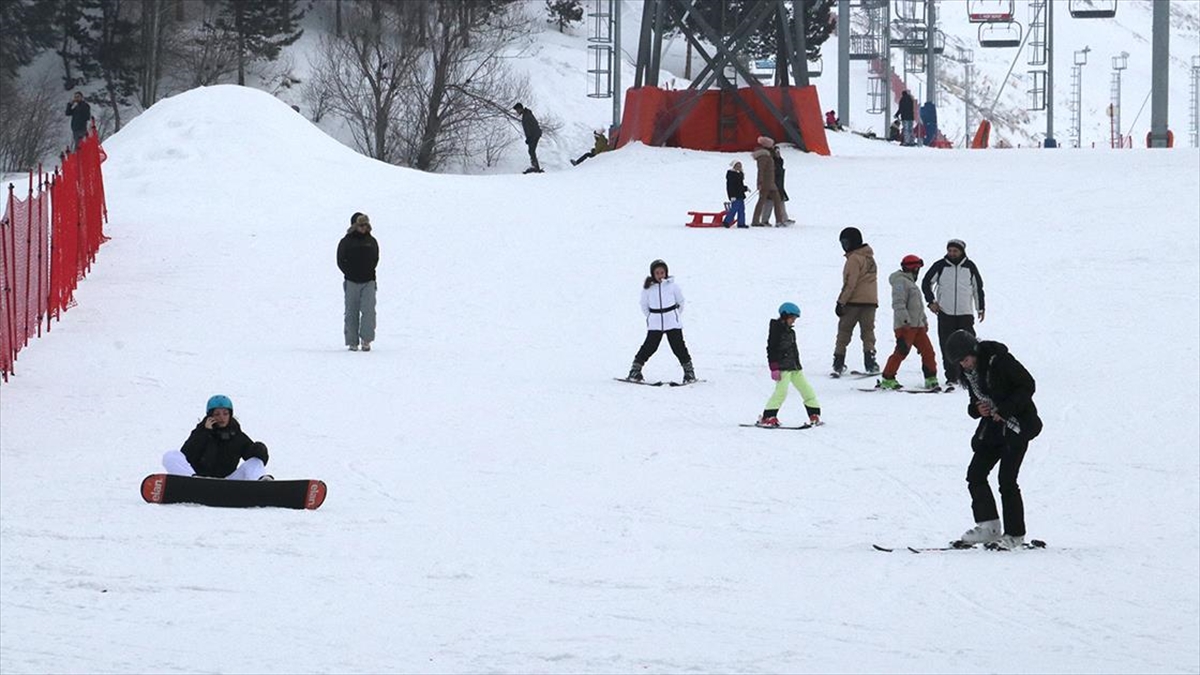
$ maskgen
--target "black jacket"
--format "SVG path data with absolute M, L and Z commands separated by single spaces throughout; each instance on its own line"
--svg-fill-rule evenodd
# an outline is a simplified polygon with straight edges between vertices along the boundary
M 745 199 L 748 189 L 744 181 L 744 173 L 729 169 L 726 174 L 726 182 L 727 196 L 730 200 L 741 199 Z
M 540 125 L 530 109 L 526 108 L 521 113 L 521 122 L 527 143 L 541 138 L 542 132 Z
M 778 318 L 770 320 L 767 348 L 768 361 L 772 368 L 783 371 L 798 370 L 802 369 L 799 357 L 799 352 L 794 329 L 783 320 Z
M 1002 417 L 1016 420 L 1020 427 L 1020 437 L 1027 441 L 1040 434 L 1043 425 L 1033 400 L 1036 389 L 1036 381 L 1020 362 L 1012 356 L 1005 344 L 992 341 L 979 341 L 976 355 L 977 361 L 975 376 L 982 394 L 991 400 L 993 409 Z M 971 396 L 967 413 L 973 418 L 980 419 L 977 435 L 980 439 L 991 437 L 995 434 L 1012 433 L 1006 430 L 1004 423 L 981 417 L 976 407 L 979 397 L 973 387 L 967 386 Z
M 337 251 L 337 263 L 346 280 L 357 283 L 365 283 L 376 280 L 376 269 L 379 259 L 379 249 L 377 241 L 370 233 L 351 231 L 345 235 L 339 243 Z
M 71 128 L 73 132 L 84 133 L 87 131 L 88 123 L 91 119 L 90 108 L 89 104 L 85 100 L 78 103 L 72 102 L 67 103 L 65 115 L 71 117 Z
M 253 442 L 240 428 L 240 423 L 232 417 L 227 427 L 206 429 L 203 420 L 197 425 L 183 445 L 181 451 L 199 476 L 224 478 L 236 470 L 240 461 L 254 457 L 261 459 L 265 464 L 268 460 L 267 450 L 265 444 Z
M 788 201 L 788 196 L 784 184 L 785 171 L 784 166 L 784 162 L 778 148 L 772 149 L 772 158 L 775 170 L 775 182 L 776 186 L 779 191 L 781 200 Z
M 916 109 L 915 100 L 910 94 L 906 93 L 901 96 L 897 110 L 893 117 L 898 117 L 902 120 L 911 121 L 915 120 Z

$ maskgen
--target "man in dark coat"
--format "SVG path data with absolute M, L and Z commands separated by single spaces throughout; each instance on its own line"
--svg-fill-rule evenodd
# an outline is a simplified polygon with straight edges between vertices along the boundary
M 925 133 L 923 141 L 925 146 L 932 146 L 937 137 L 938 131 L 936 106 L 932 101 L 928 101 L 920 108 L 920 117 Z
M 1018 474 L 1029 443 L 1041 433 L 1043 425 L 1032 398 L 1037 388 L 1035 380 L 1003 343 L 977 340 L 974 334 L 960 329 L 948 337 L 946 349 L 962 369 L 962 379 L 969 391 L 968 415 L 980 421 L 971 442 L 973 454 L 966 476 L 976 526 L 962 535 L 962 541 L 973 543 L 997 543 L 1005 549 L 1021 548 L 1026 532 L 1023 501 L 1018 482 Z M 1003 509 L 1003 530 L 993 494 L 988 483 L 988 475 L 998 462 L 999 468 L 998 480 Z
M 76 91 L 72 99 L 67 105 L 65 115 L 71 118 L 70 124 L 73 138 L 73 147 L 78 148 L 79 143 L 88 134 L 88 124 L 91 119 L 90 106 L 84 99 L 82 92 Z
M 375 338 L 376 322 L 376 269 L 379 259 L 379 245 L 372 235 L 369 217 L 361 213 L 354 213 L 351 218 L 351 226 L 337 247 L 337 263 L 344 276 L 344 335 L 345 343 L 350 351 L 369 351 Z
M 525 107 L 520 103 L 515 103 L 514 110 L 521 116 L 521 122 L 531 162 L 531 168 L 525 172 L 542 172 L 536 153 L 538 143 L 542 134 L 540 125 L 531 110 Z
M 897 110 L 892 117 L 899 117 L 902 124 L 903 140 L 902 144 L 908 146 L 915 145 L 913 134 L 914 122 L 916 115 L 916 107 L 915 100 L 909 90 L 904 90 L 898 103 Z

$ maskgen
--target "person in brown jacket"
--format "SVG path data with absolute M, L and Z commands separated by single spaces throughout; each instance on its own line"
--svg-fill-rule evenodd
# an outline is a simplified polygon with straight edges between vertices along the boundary
M 757 140 L 759 147 L 751 154 L 756 163 L 757 171 L 757 189 L 759 194 L 751 222 L 751 226 L 764 226 L 763 219 L 768 216 L 767 209 L 773 208 L 777 223 L 784 223 L 787 219 L 786 215 L 783 210 L 783 202 L 776 183 L 774 158 L 771 150 L 774 146 L 774 141 L 767 136 L 760 136 Z
M 861 233 L 857 228 L 847 227 L 840 232 L 839 238 L 846 259 L 843 270 L 843 286 L 837 300 L 835 312 L 839 320 L 831 377 L 839 377 L 846 371 L 845 358 L 846 350 L 851 340 L 854 327 L 858 325 L 864 353 L 864 374 L 874 374 L 880 371 L 876 361 L 875 316 L 878 305 L 877 268 L 872 248 L 863 242 Z

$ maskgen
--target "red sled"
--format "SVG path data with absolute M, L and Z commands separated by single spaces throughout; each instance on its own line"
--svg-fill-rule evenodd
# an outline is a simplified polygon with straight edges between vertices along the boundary
M 724 227 L 722 221 L 727 211 L 723 210 L 719 212 L 705 212 L 689 211 L 688 214 L 692 216 L 692 220 L 684 225 L 690 227 L 706 228 L 719 227 Z

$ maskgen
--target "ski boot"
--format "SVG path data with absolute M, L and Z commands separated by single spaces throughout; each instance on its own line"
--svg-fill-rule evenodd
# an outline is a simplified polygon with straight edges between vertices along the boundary
M 833 364 L 831 374 L 834 377 L 839 377 L 846 372 L 847 368 L 845 364 L 845 354 L 840 355 L 835 353 L 833 359 Z
M 979 523 L 974 527 L 967 531 L 960 537 L 960 541 L 971 544 L 986 544 L 998 540 L 1002 537 L 1001 524 L 1000 519 L 996 519 Z
M 864 372 L 868 374 L 875 374 L 880 372 L 880 368 L 876 360 L 875 352 L 864 352 Z
M 932 376 L 925 377 L 924 386 L 927 389 L 939 389 L 940 387 L 938 379 L 936 375 Z
M 643 364 L 638 362 L 635 360 L 632 364 L 626 379 L 633 382 L 644 382 L 642 371 Z
M 684 371 L 682 383 L 685 384 L 690 384 L 697 381 L 694 371 L 693 362 L 689 361 L 681 365 Z
M 902 388 L 902 386 L 895 378 L 888 378 L 886 376 L 878 382 L 876 388 L 886 390 L 898 390 Z

